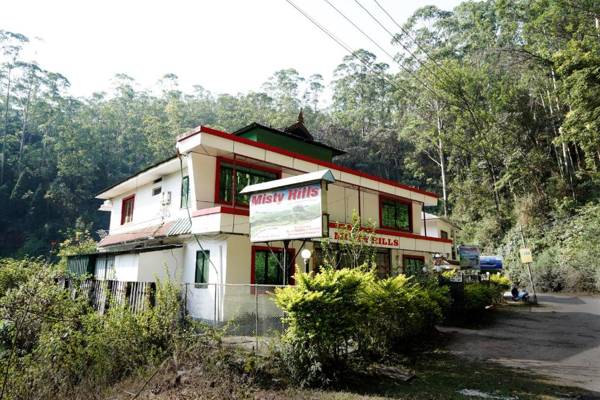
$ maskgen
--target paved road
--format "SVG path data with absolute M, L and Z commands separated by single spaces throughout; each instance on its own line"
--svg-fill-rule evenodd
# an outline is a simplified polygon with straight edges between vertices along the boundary
M 470 358 L 496 361 L 505 365 L 524 368 L 550 377 L 565 385 L 581 387 L 588 390 L 600 393 L 600 297 L 555 295 L 538 295 L 540 307 L 503 307 L 495 323 L 488 327 L 476 330 L 447 327 L 441 330 L 456 333 L 450 344 L 450 350 Z

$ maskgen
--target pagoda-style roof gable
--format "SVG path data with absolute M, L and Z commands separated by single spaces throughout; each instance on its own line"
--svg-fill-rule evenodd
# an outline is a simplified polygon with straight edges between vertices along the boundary
M 314 141 L 314 137 L 313 137 L 305 126 L 304 123 L 303 111 L 301 110 L 298 116 L 297 122 L 281 130 L 285 132 L 309 141 Z
M 302 110 L 301 110 L 297 122 L 285 128 L 277 129 L 254 122 L 232 133 L 237 136 L 241 136 L 251 140 L 268 144 L 283 148 L 289 151 L 296 152 L 326 161 L 331 161 L 334 156 L 345 154 L 345 152 L 314 140 L 314 138 L 305 126 Z

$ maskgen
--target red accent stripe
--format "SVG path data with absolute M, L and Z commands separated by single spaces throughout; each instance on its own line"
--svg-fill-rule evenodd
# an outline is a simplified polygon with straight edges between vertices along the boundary
M 292 152 L 281 148 L 266 144 L 256 142 L 246 138 L 237 136 L 218 130 L 204 126 L 200 126 L 192 130 L 183 134 L 178 137 L 178 142 L 186 139 L 202 132 L 234 141 L 274 152 L 294 158 L 313 163 L 323 166 L 327 168 L 332 168 L 344 172 L 390 185 L 417 193 L 436 198 L 437 199 L 438 195 L 432 192 L 406 185 L 387 179 L 374 176 L 329 162 L 316 159 L 305 155 Z
M 192 212 L 192 217 L 193 217 L 223 213 L 244 216 L 249 216 L 249 210 L 247 209 L 238 208 L 227 206 L 215 206 L 217 207 L 206 208 L 198 210 Z
M 448 243 L 452 244 L 452 240 L 434 237 L 425 236 L 407 232 L 391 230 L 387 229 L 375 228 L 373 233 L 388 235 L 393 236 L 410 238 L 422 240 L 426 240 L 438 242 Z M 343 224 L 334 222 L 330 222 L 328 227 L 335 228 L 349 228 L 352 226 L 348 224 Z M 367 231 L 371 229 L 366 227 L 362 227 L 361 230 Z

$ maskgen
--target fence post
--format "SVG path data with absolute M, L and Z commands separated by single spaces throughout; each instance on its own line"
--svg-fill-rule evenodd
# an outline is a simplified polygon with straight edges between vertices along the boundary
M 255 301 L 255 352 L 258 353 L 259 340 L 258 337 L 259 315 L 257 314 L 259 313 L 258 294 L 258 289 L 255 283 L 254 287 Z

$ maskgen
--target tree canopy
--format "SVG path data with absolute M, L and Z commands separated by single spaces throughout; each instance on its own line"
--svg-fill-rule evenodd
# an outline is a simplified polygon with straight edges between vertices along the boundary
M 435 191 L 444 199 L 436 212 L 446 213 L 462 227 L 462 239 L 494 250 L 523 221 L 540 226 L 576 212 L 584 204 L 598 201 L 600 174 L 600 5 L 594 0 L 489 0 L 464 2 L 449 12 L 430 6 L 419 9 L 396 31 L 391 43 L 397 51 L 395 61 L 384 62 L 364 48 L 342 59 L 328 85 L 318 73 L 305 78 L 293 68 L 276 71 L 257 91 L 241 94 L 213 94 L 199 85 L 190 92 L 181 91 L 176 75 L 166 73 L 153 88 L 142 89 L 130 75 L 118 74 L 110 91 L 79 98 L 70 94 L 68 78 L 22 58 L 29 39 L 21 33 L 0 31 L 0 254 L 44 254 L 73 227 L 95 231 L 108 225 L 93 197 L 99 190 L 174 152 L 175 135 L 200 124 L 231 131 L 254 121 L 273 126 L 289 125 L 302 107 L 307 125 L 317 139 L 347 151 L 337 162 L 374 174 Z M 323 96 L 327 84 L 332 100 L 325 107 Z

